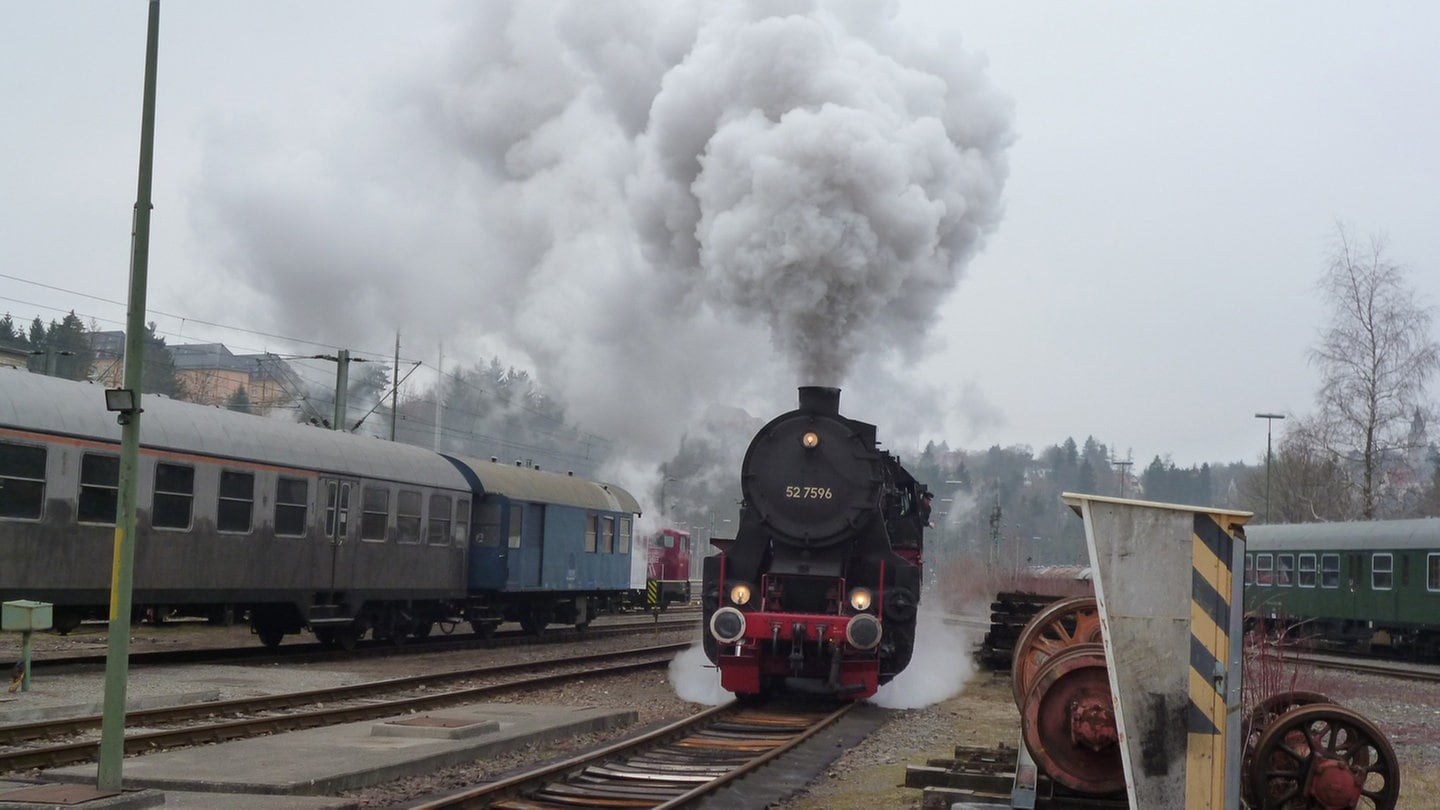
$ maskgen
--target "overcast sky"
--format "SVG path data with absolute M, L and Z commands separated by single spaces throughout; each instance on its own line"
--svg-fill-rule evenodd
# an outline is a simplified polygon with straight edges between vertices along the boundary
M 388 359 L 398 330 L 405 358 L 469 363 L 495 355 L 535 370 L 589 430 L 617 437 L 641 461 L 664 459 L 708 402 L 736 405 L 765 416 L 791 406 L 799 383 L 841 384 L 845 412 L 876 423 L 893 447 L 934 437 L 968 449 L 1096 437 L 1141 466 L 1160 453 L 1181 465 L 1263 459 L 1266 427 L 1255 412 L 1310 413 L 1318 377 L 1306 357 L 1325 316 L 1315 285 L 1337 221 L 1363 236 L 1382 231 L 1426 304 L 1440 303 L 1440 51 L 1433 42 L 1440 10 L 1424 3 L 1054 4 L 899 2 L 890 16 L 873 4 L 762 3 L 796 13 L 775 21 L 740 4 L 617 3 L 265 2 L 162 3 L 149 314 L 171 344 L 219 341 L 239 352 L 313 353 L 334 346 Z M 7 3 L 0 55 L 0 306 L 23 324 L 75 312 L 109 330 L 123 327 L 139 140 L 146 2 Z

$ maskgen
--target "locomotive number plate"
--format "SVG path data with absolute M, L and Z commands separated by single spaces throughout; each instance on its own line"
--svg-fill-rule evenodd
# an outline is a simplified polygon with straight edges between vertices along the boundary
M 833 499 L 833 492 L 831 488 L 827 487 L 803 486 L 785 486 L 785 497 L 791 499 L 799 499 L 803 500 L 822 499 L 826 500 Z

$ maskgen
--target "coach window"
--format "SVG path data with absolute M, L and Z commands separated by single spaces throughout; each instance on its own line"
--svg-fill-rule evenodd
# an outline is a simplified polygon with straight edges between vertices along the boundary
M 1269 586 L 1273 584 L 1272 576 L 1274 565 L 1273 555 L 1269 553 L 1262 553 L 1257 555 L 1256 560 L 1256 583 L 1261 587 Z
M 1393 556 L 1389 553 L 1377 553 L 1372 556 L 1372 590 L 1390 590 L 1393 586 Z
M 85 453 L 81 461 L 79 498 L 77 508 L 78 521 L 85 523 L 114 524 L 117 515 L 119 472 L 119 456 Z
M 449 545 L 451 541 L 451 531 L 453 511 L 453 502 L 450 496 L 436 493 L 430 496 L 427 543 L 431 545 Z
M 41 519 L 45 493 L 45 474 L 47 451 L 44 446 L 24 445 L 0 441 L 0 517 L 33 520 Z
M 339 512 L 340 490 L 340 482 L 335 480 L 322 481 L 324 505 L 323 535 L 328 538 L 336 538 L 336 529 Z
M 587 515 L 586 524 L 585 551 L 592 553 L 597 550 L 597 535 L 599 520 L 599 515 Z
M 512 501 L 509 512 L 510 517 L 508 539 L 508 547 L 512 549 L 519 549 L 521 545 L 521 539 L 523 535 L 523 520 L 524 508 L 523 504 Z
M 477 530 L 476 537 L 476 544 L 483 547 L 498 548 L 502 545 L 501 520 L 501 510 L 499 505 L 494 503 L 482 503 L 476 511 Z
M 304 479 L 285 477 L 278 477 L 275 503 L 274 526 L 275 534 L 281 536 L 304 536 L 308 520 L 308 482 Z
M 453 532 L 453 540 L 455 545 L 463 547 L 467 541 L 470 518 L 470 502 L 466 497 L 456 500 L 455 509 L 455 520 Z
M 617 547 L 617 553 L 622 554 L 629 554 L 631 550 L 632 534 L 632 519 L 627 517 L 623 517 L 619 520 Z
M 421 492 L 410 490 L 401 490 L 398 494 L 397 513 L 398 543 L 416 544 L 421 541 L 422 497 Z
M 194 470 L 192 466 L 158 462 L 155 469 L 154 488 L 151 522 L 154 528 L 186 529 L 190 526 L 193 508 L 194 482 Z
M 361 538 L 366 541 L 381 542 L 385 541 L 389 522 L 389 488 L 382 486 L 368 485 L 363 488 L 362 499 Z
M 1291 587 L 1294 583 L 1294 569 L 1295 559 L 1293 554 L 1281 554 L 1276 556 L 1276 584 L 1280 587 Z
M 1440 591 L 1440 554 L 1434 553 L 1427 554 L 1427 590 L 1433 592 Z
M 1340 575 L 1340 559 L 1338 554 L 1323 554 L 1320 559 L 1321 565 L 1321 588 L 1338 588 Z
M 246 533 L 251 532 L 253 517 L 254 493 L 254 473 L 222 470 L 220 476 L 220 482 L 217 507 L 217 528 L 219 532 Z
M 610 516 L 606 516 L 601 519 L 600 538 L 600 552 L 609 554 L 614 552 L 615 546 L 615 519 Z
M 1317 559 L 1315 554 L 1301 554 L 1298 558 L 1298 586 L 1304 588 L 1314 588 L 1316 585 Z

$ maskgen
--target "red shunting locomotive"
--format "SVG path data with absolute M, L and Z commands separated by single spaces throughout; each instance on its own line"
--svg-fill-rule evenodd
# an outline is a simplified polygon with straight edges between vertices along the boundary
M 928 493 L 891 454 L 878 448 L 875 426 L 839 414 L 839 388 L 800 387 L 798 408 L 772 419 L 751 441 L 740 472 L 743 499 L 736 538 L 713 541 L 722 553 L 703 560 L 704 649 L 720 670 L 722 687 L 740 696 L 781 691 L 825 694 L 852 699 L 868 698 L 905 668 L 912 655 L 920 594 L 923 534 L 928 522 Z

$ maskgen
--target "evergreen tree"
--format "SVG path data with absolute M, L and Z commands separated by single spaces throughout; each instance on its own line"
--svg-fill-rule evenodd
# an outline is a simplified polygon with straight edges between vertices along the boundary
M 173 356 L 164 339 L 156 334 L 156 322 L 150 322 L 147 327 L 142 379 L 142 392 L 165 395 L 173 399 L 184 399 L 186 395 L 184 383 L 178 376 Z
M 58 323 L 52 321 L 45 338 L 45 346 L 36 348 L 43 353 L 37 356 L 47 374 L 73 380 L 83 380 L 89 377 L 95 362 L 95 355 L 86 326 L 72 310 Z
M 252 412 L 250 399 L 245 387 L 243 385 L 236 388 L 227 401 L 226 408 L 233 411 L 248 413 Z

